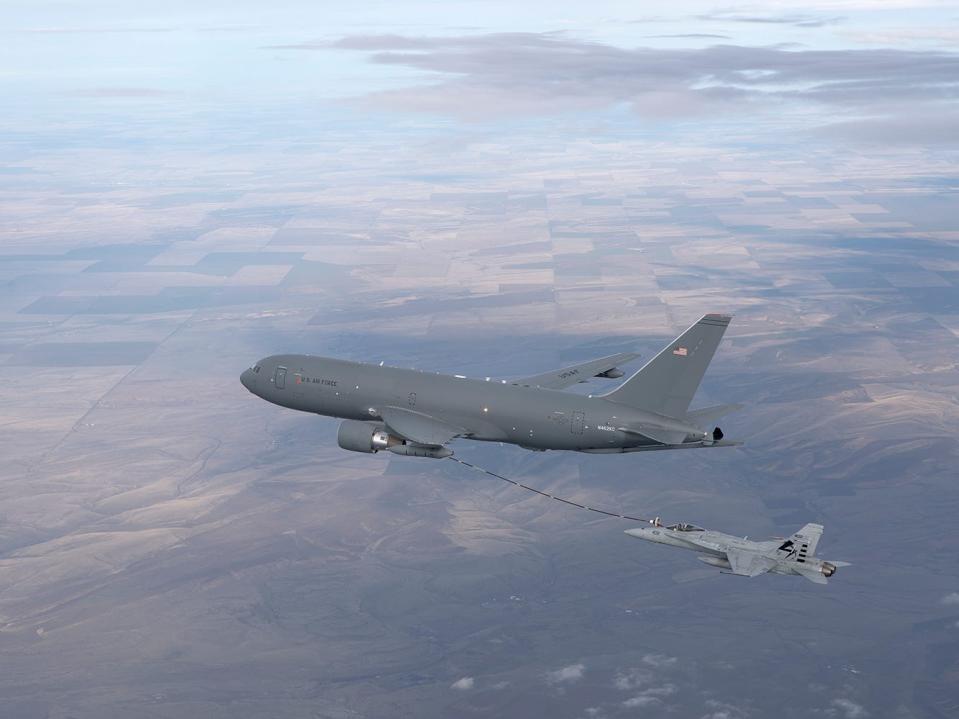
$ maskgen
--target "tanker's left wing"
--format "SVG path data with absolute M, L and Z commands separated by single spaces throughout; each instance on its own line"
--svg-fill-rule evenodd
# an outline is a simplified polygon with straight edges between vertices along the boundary
M 757 576 L 768 572 L 777 565 L 777 561 L 761 553 L 745 550 L 735 549 L 731 549 L 726 552 L 728 561 L 730 565 L 732 574 L 750 577 Z
M 593 377 L 604 376 L 610 378 L 615 378 L 623 376 L 622 372 L 618 370 L 618 365 L 627 363 L 639 357 L 639 353 L 620 353 L 566 367 L 530 377 L 513 380 L 511 384 L 530 386 L 537 386 L 550 389 L 563 389 L 580 382 L 584 382 Z

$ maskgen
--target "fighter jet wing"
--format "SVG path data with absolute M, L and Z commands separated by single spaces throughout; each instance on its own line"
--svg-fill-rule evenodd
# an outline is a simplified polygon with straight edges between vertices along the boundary
M 380 411 L 380 415 L 387 426 L 392 432 L 406 439 L 419 444 L 441 446 L 456 436 L 465 433 L 464 429 L 452 425 L 442 420 L 426 414 L 407 409 L 396 407 L 385 407 Z
M 627 363 L 640 356 L 638 353 L 619 353 L 580 364 L 566 367 L 541 374 L 511 381 L 515 385 L 537 386 L 550 389 L 562 389 L 612 370 L 616 369 L 618 365 Z
M 751 577 L 766 573 L 776 566 L 777 562 L 773 559 L 756 552 L 741 550 L 727 550 L 726 554 L 733 574 Z

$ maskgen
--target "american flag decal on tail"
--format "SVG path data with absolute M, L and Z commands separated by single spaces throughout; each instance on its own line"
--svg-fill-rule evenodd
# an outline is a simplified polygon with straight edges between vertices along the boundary
M 688 351 L 686 347 L 679 346 L 672 350 L 672 354 L 678 356 L 685 357 L 688 355 Z

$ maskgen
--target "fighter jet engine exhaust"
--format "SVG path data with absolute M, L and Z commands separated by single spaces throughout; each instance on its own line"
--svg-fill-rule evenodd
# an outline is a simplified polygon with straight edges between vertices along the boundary
M 821 567 L 821 573 L 826 577 L 831 577 L 837 571 L 837 566 L 829 562 L 823 561 Z
M 339 427 L 337 437 L 338 445 L 343 449 L 356 452 L 367 453 L 374 453 L 385 450 L 398 455 L 441 459 L 452 456 L 452 451 L 446 447 L 415 444 L 390 434 L 383 425 L 375 422 L 367 422 L 352 420 L 344 420 Z

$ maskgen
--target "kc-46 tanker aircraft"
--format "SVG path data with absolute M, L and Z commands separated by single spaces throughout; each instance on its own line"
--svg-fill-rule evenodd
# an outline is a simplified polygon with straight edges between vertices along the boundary
M 483 380 L 305 355 L 278 355 L 267 357 L 242 373 L 241 382 L 251 393 L 280 406 L 343 419 L 337 434 L 340 448 L 369 454 L 384 450 L 400 455 L 443 458 L 453 454 L 446 444 L 456 437 L 514 444 L 533 450 L 569 450 L 594 453 L 617 453 L 665 449 L 729 446 L 740 443 L 724 439 L 720 428 L 705 429 L 701 426 L 737 409 L 740 405 L 724 405 L 689 411 L 690 403 L 731 319 L 727 315 L 706 314 L 620 386 L 604 394 L 583 396 L 561 390 L 594 377 L 617 378 L 625 375 L 617 366 L 636 359 L 637 353 L 622 353 L 518 380 Z

